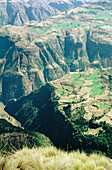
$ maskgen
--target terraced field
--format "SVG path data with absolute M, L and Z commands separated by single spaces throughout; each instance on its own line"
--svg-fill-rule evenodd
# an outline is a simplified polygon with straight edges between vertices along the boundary
M 92 68 L 87 71 L 72 73 L 70 73 L 62 78 L 61 78 L 59 82 L 54 80 L 53 84 L 56 88 L 56 94 L 58 99 L 59 97 L 59 108 L 65 115 L 66 113 L 63 108 L 68 108 L 66 107 L 70 106 L 70 111 L 69 116 L 72 117 L 77 113 L 76 110 L 82 107 L 83 107 L 84 111 L 84 118 L 88 120 L 89 121 L 93 117 L 95 118 L 95 122 L 105 121 L 111 125 L 112 125 L 112 91 L 110 91 L 110 86 L 108 74 L 106 70 L 96 69 L 92 69 Z M 92 134 L 94 129 L 89 129 L 88 133 Z M 101 129 L 98 128 L 94 133 L 99 133 L 97 132 Z
M 52 17 L 48 20 L 42 23 L 44 24 L 39 26 L 39 24 L 38 23 L 37 27 L 32 25 L 35 23 L 31 22 L 31 25 L 28 26 L 31 27 L 31 32 L 33 32 L 39 34 L 45 34 L 54 31 L 58 33 L 58 31 L 63 30 L 76 28 L 87 27 L 91 25 L 93 27 L 99 27 L 108 26 L 112 26 L 112 10 L 111 8 L 112 4 L 110 1 L 110 6 L 108 6 L 108 2 L 105 6 L 106 10 L 105 11 L 103 7 L 99 2 L 99 6 L 98 4 L 96 8 L 95 5 L 91 6 L 90 5 L 85 7 L 79 7 L 75 9 L 69 10 L 68 12 L 64 12 L 57 16 L 56 15 L 53 19 Z M 60 15 L 60 19 L 58 18 Z M 55 21 L 53 21 L 54 19 L 55 17 Z

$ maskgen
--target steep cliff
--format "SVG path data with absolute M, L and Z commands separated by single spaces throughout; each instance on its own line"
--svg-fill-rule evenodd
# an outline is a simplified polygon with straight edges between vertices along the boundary
M 81 7 L 74 9 L 51 18 L 46 21 L 38 23 L 36 22 L 32 22 L 24 26 L 3 26 L 0 30 L 0 69 L 2 85 L 2 96 L 4 103 L 7 103 L 10 99 L 15 98 L 28 94 L 32 91 L 40 87 L 49 81 L 54 80 L 61 77 L 70 71 L 75 71 L 84 67 L 88 67 L 91 63 L 96 67 L 104 68 L 112 66 L 112 38 L 111 34 L 112 26 L 112 19 L 111 10 L 112 2 L 107 2 L 97 3 L 93 5 Z

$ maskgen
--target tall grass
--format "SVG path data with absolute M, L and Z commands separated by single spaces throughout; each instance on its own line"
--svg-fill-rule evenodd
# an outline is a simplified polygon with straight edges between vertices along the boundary
M 92 154 L 88 156 L 84 153 L 80 153 L 79 151 L 75 152 L 74 151 L 70 153 L 59 150 L 54 147 L 48 147 L 44 148 L 40 147 L 38 148 L 33 148 L 31 149 L 25 148 L 19 151 L 16 151 L 15 153 L 5 157 L 0 156 L 0 170 L 18 170 L 16 169 L 23 170 L 104 170 L 109 169 L 107 170 L 112 170 L 112 163 L 110 159 L 103 156 L 102 155 Z

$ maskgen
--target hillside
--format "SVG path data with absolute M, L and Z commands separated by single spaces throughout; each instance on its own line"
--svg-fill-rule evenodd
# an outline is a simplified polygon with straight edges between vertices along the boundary
M 61 147 L 65 149 L 77 149 L 84 150 L 87 152 L 92 152 L 94 151 L 106 153 L 110 157 L 112 157 L 112 142 L 111 138 L 112 134 L 112 68 L 104 69 L 96 69 L 90 68 L 86 71 L 71 73 L 66 75 L 60 79 L 54 81 L 44 86 L 37 91 L 33 92 L 29 95 L 21 98 L 16 101 L 12 99 L 8 104 L 5 109 L 9 114 L 17 119 L 25 128 L 43 133 L 51 139 L 55 146 Z
M 52 142 L 44 135 L 37 132 L 29 131 L 19 127 L 16 127 L 11 124 L 7 121 L 3 119 L 0 119 L 0 152 L 3 154 L 8 154 L 8 152 L 12 152 L 22 149 L 23 147 L 27 147 L 31 148 L 35 146 L 51 146 L 52 144 Z
M 55 15 L 60 12 L 65 11 L 71 8 L 88 3 L 90 3 L 98 0 L 87 0 L 89 1 L 81 0 L 1 0 L 0 3 L 0 26 L 9 24 L 14 25 L 21 25 L 25 24 L 25 23 L 33 20 L 38 21 L 44 20 L 51 16 Z
M 45 148 L 33 148 L 31 149 L 25 148 L 21 150 L 9 155 L 6 157 L 4 157 L 0 156 L 0 169 L 7 170 L 19 169 L 30 170 L 52 170 L 56 169 L 60 170 L 64 169 L 65 170 L 87 170 L 85 169 L 92 170 L 112 170 L 112 160 L 108 158 L 101 155 L 93 154 L 89 155 L 89 156 L 84 153 L 80 153 L 79 151 L 75 152 L 70 152 L 70 153 L 59 150 L 54 147 L 49 147 Z
M 75 71 L 89 65 L 94 64 L 95 67 L 100 68 L 106 68 L 112 66 L 112 38 L 111 34 L 112 26 L 112 1 L 102 1 L 94 4 L 76 8 L 59 14 L 59 15 L 52 17 L 45 21 L 40 23 L 36 22 L 32 22 L 23 26 L 18 26 L 18 27 L 9 25 L 7 26 L 3 26 L 0 30 L 0 74 L 2 90 L 2 101 L 6 104 L 10 99 L 15 98 L 26 95 L 42 86 L 43 85 L 48 82 L 54 80 L 63 76 L 70 71 L 74 72 Z

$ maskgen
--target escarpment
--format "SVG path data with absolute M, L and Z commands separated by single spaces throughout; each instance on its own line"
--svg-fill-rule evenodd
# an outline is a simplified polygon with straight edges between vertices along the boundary
M 97 66 L 105 68 L 107 67 L 111 67 L 112 61 L 111 63 L 112 57 L 112 44 L 109 42 L 105 42 L 102 37 L 100 39 L 95 39 L 95 37 L 98 34 L 100 38 L 100 31 L 95 30 L 91 30 L 92 34 L 91 36 L 84 31 L 79 29 L 75 29 L 75 34 L 68 32 L 62 33 L 61 31 L 60 36 L 55 35 L 50 39 L 52 35 L 50 33 L 49 39 L 41 41 L 42 37 L 38 41 L 34 39 L 27 46 L 27 36 L 25 44 L 22 45 L 24 42 L 21 37 L 19 41 L 13 40 L 12 41 L 10 35 L 8 38 L 7 44 L 4 43 L 1 52 L 1 70 L 0 68 L 2 83 L 2 95 L 6 104 L 10 99 L 14 98 L 18 98 L 21 96 L 28 94 L 32 91 L 40 87 L 46 83 L 61 77 L 70 71 L 75 71 L 83 67 L 88 66 L 93 63 L 93 64 L 97 63 Z M 84 39 L 77 40 L 76 36 L 80 36 L 78 38 L 84 37 Z M 1 37 L 1 42 L 7 37 Z M 108 51 L 108 55 L 106 52 L 104 51 Z M 106 35 L 109 36 L 109 33 Z M 105 30 L 104 33 L 105 35 Z
M 3 102 L 6 103 L 13 98 L 18 98 L 24 95 L 28 94 L 32 91 L 37 89 L 43 85 L 48 82 L 59 78 L 63 76 L 70 71 L 72 72 L 78 70 L 93 66 L 99 68 L 106 68 L 112 66 L 112 42 L 111 29 L 112 27 L 111 22 L 112 18 L 110 6 L 112 6 L 111 1 L 106 3 L 97 3 L 93 5 L 78 8 L 62 13 L 43 22 L 34 22 L 27 24 L 23 26 L 5 26 L 1 27 L 0 32 L 0 72 L 1 75 L 0 78 L 2 82 L 2 92 Z M 107 11 L 104 14 L 104 8 Z

